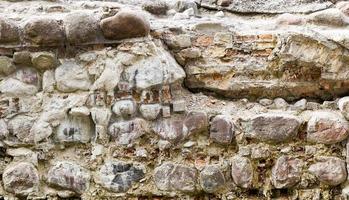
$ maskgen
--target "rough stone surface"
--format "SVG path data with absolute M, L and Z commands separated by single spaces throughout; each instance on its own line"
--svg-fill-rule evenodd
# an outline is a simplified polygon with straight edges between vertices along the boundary
M 346 168 L 345 163 L 344 161 L 338 158 L 334 157 L 321 157 L 317 163 L 311 165 L 308 170 L 318 178 L 318 180 L 326 184 L 334 186 L 339 184 L 345 181 L 347 177 L 347 172 Z
M 4 171 L 2 175 L 2 178 L 5 190 L 11 192 L 15 193 L 17 195 L 22 196 L 26 196 L 38 190 L 39 182 L 39 176 L 38 171 L 33 164 L 26 162 L 19 162 L 21 163 L 16 163 L 11 166 L 8 166 Z
M 137 37 L 142 37 L 148 35 L 150 30 L 150 26 L 148 21 L 141 14 L 131 11 L 119 11 L 115 16 L 104 19 L 101 21 L 100 26 L 105 37 L 109 39 L 114 39 L 118 40 L 123 39 Z
M 224 175 L 218 166 L 210 165 L 211 166 L 206 166 L 200 173 L 200 184 L 204 191 L 211 193 L 213 193 L 224 187 L 226 181 Z
M 45 45 L 50 46 L 59 45 L 63 45 L 65 37 L 62 26 L 62 23 L 59 21 L 54 19 L 44 18 L 39 18 L 28 21 L 24 28 L 25 38 L 30 42 L 37 45 Z
M 335 113 L 327 112 L 315 112 L 312 116 L 308 122 L 307 127 L 307 140 L 314 143 L 333 144 L 342 141 L 348 137 L 348 132 L 349 124 L 342 116 Z
M 214 141 L 215 142 L 223 144 L 227 144 L 231 143 L 234 136 L 234 127 L 230 119 L 226 116 L 225 116 L 220 115 L 216 116 L 212 119 L 210 129 L 210 139 Z
M 302 122 L 296 117 L 291 115 L 277 114 L 262 114 L 255 117 L 248 122 L 245 131 L 246 137 L 253 138 L 261 141 L 274 142 L 285 142 L 294 139 Z
M 50 52 L 38 52 L 31 55 L 31 61 L 34 67 L 40 70 L 44 70 L 56 67 L 56 66 L 58 63 L 57 58 L 56 60 L 56 55 Z
M 0 18 L 0 42 L 5 43 L 11 43 L 18 42 L 19 38 L 19 29 L 16 25 L 15 22 L 8 20 L 5 18 Z
M 243 188 L 249 188 L 252 186 L 253 182 L 253 175 L 254 177 L 253 167 L 251 161 L 247 158 L 239 156 L 235 156 L 232 158 L 231 169 L 231 173 L 235 184 Z
M 77 164 L 69 161 L 61 161 L 56 163 L 52 166 L 48 172 L 47 177 L 47 181 L 50 185 L 59 187 L 63 189 L 70 190 L 77 193 L 82 193 L 88 189 L 90 184 L 90 181 L 91 177 L 88 171 Z
M 300 159 L 298 159 L 286 156 L 280 156 L 282 157 L 278 158 L 272 170 L 272 182 L 275 188 L 289 188 L 295 186 L 301 179 L 301 173 L 302 163 Z
M 73 62 L 66 62 L 61 65 L 55 70 L 55 78 L 57 86 L 57 89 L 63 92 L 73 92 L 79 90 L 88 90 L 91 84 L 87 71 L 81 66 Z

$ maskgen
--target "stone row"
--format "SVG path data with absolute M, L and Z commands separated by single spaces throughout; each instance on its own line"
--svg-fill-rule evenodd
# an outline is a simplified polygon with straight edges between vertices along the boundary
M 56 19 L 49 17 L 40 17 L 28 19 L 22 27 L 12 20 L 4 18 L 0 18 L 0 42 L 2 45 L 15 46 L 63 46 L 67 44 L 72 45 L 77 45 L 101 43 L 108 41 L 147 36 L 150 31 L 150 25 L 148 21 L 142 13 L 126 10 L 120 10 L 113 16 L 100 19 L 102 17 L 93 13 L 83 12 L 73 12 L 66 15 L 64 19 Z
M 108 191 L 118 193 L 126 192 L 132 187 L 137 184 L 149 174 L 151 174 L 154 185 L 161 191 L 169 192 L 173 191 L 185 193 L 195 193 L 202 190 L 208 193 L 219 193 L 229 188 L 229 182 L 233 182 L 236 186 L 249 189 L 253 188 L 256 180 L 256 175 L 255 168 L 249 158 L 237 155 L 232 158 L 228 167 L 216 164 L 208 165 L 204 166 L 202 171 L 188 165 L 171 162 L 165 162 L 157 167 L 151 172 L 147 171 L 144 165 L 135 163 L 129 163 L 117 160 L 107 160 L 93 176 L 87 169 L 72 161 L 60 161 L 56 162 L 49 168 L 44 180 L 51 187 L 55 188 L 60 191 L 72 192 L 81 195 L 89 189 L 92 178 L 98 184 Z M 271 170 L 271 181 L 273 186 L 278 189 L 289 188 L 295 187 L 301 180 L 303 173 L 308 173 L 315 177 L 322 183 L 331 186 L 335 186 L 342 183 L 346 180 L 347 176 L 345 161 L 337 157 L 323 156 L 318 158 L 316 162 L 310 165 L 307 170 L 303 170 L 305 163 L 300 159 L 290 156 L 280 156 L 275 162 Z M 41 179 L 37 167 L 33 164 L 29 162 L 16 162 L 8 165 L 4 170 L 2 177 L 5 190 L 19 196 L 25 196 L 39 191 L 39 186 Z

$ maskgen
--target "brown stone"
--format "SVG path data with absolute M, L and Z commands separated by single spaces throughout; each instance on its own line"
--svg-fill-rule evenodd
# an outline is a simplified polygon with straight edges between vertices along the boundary
M 141 15 L 138 13 L 131 11 L 119 11 L 115 16 L 104 19 L 100 22 L 100 26 L 104 35 L 107 39 L 119 40 L 122 39 L 138 37 L 142 37 L 148 35 L 150 31 L 150 25 L 148 21 Z
M 44 18 L 37 18 L 29 21 L 27 23 L 24 28 L 24 31 L 25 37 L 28 41 L 37 45 L 49 46 L 62 45 L 63 45 L 65 37 L 64 32 L 62 28 L 62 22 L 58 20 L 54 19 Z
M 207 113 L 200 111 L 192 111 L 188 113 L 184 121 L 184 125 L 187 129 L 187 136 L 201 132 L 206 131 L 207 131 L 208 125 Z
M 97 36 L 97 31 L 99 27 L 97 20 L 93 15 L 91 12 L 91 14 L 87 13 L 75 12 L 77 13 L 72 13 L 67 15 L 64 20 L 65 26 L 65 30 L 68 42 L 72 44 L 78 44 L 90 42 L 93 42 Z
M 15 23 L 11 21 L 4 18 L 0 17 L 0 43 L 8 43 L 17 42 L 19 39 L 19 30 Z

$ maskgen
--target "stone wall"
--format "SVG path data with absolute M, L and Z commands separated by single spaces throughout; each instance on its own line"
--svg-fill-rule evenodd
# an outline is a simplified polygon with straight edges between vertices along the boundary
M 349 157 L 349 95 L 349 52 L 349 2 L 331 0 L 159 0 L 153 1 L 139 0 L 81 1 L 68 0 L 44 1 L 0 0 L 0 199 L 213 199 L 349 199 L 348 165 Z

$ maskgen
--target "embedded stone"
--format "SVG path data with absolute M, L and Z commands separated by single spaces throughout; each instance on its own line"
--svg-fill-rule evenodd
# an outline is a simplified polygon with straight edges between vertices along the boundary
M 149 132 L 149 128 L 147 123 L 144 119 L 136 118 L 128 121 L 114 122 L 109 128 L 109 134 L 116 139 L 118 144 L 125 145 L 131 144 L 133 143 L 139 138 L 143 135 Z
M 96 18 L 94 14 L 90 13 L 76 12 L 68 14 L 64 19 L 65 29 L 66 36 L 69 43 L 74 44 L 81 44 L 89 42 L 94 42 L 97 36 L 98 27 L 98 23 Z
M 183 123 L 186 131 L 182 133 L 186 134 L 185 135 L 185 137 L 202 132 L 207 131 L 208 129 L 208 118 L 206 112 L 200 111 L 190 111 L 186 116 Z
M 38 87 L 34 85 L 24 83 L 21 81 L 13 78 L 9 78 L 0 83 L 0 89 L 1 93 L 3 93 L 9 96 L 19 97 L 22 96 L 30 96 L 36 94 L 38 91 Z
M 55 75 L 54 70 L 47 70 L 43 73 L 42 80 L 42 88 L 44 92 L 52 92 L 54 91 L 54 87 L 56 82 L 55 79 Z
M 85 143 L 89 142 L 92 137 L 93 131 L 93 124 L 91 119 L 87 116 L 70 116 L 61 122 L 57 129 L 57 132 L 56 137 L 58 141 L 66 143 L 72 142 L 76 142 Z
M 301 17 L 293 14 L 288 13 L 284 13 L 277 17 L 276 22 L 277 24 L 284 25 L 299 25 L 303 23 L 304 23 L 305 20 Z
M 344 161 L 336 157 L 320 157 L 318 162 L 316 163 L 311 165 L 308 170 L 317 177 L 320 182 L 333 186 L 339 185 L 345 181 L 347 177 L 346 165 Z
M 108 190 L 112 192 L 118 192 L 116 193 L 126 192 L 135 184 L 145 177 L 144 167 L 132 163 L 128 163 L 121 161 L 116 160 L 114 161 L 108 161 L 103 165 L 99 171 L 98 176 L 96 176 L 96 181 L 103 187 Z
M 167 3 L 165 1 L 159 0 L 155 0 L 157 1 L 148 1 L 142 4 L 142 8 L 152 14 L 157 15 L 166 15 L 168 8 L 169 10 Z
M 45 18 L 36 18 L 29 21 L 28 21 L 24 28 L 24 30 L 25 38 L 29 41 L 35 44 L 40 45 L 54 46 L 55 45 L 63 45 L 63 44 L 65 37 L 61 22 L 55 19 Z
M 24 115 L 17 115 L 8 122 L 8 129 L 11 135 L 15 137 L 21 142 L 30 144 L 34 142 L 34 137 L 29 134 L 32 127 L 34 123 L 34 118 Z
M 84 106 L 80 106 L 82 107 L 77 107 L 71 108 L 71 110 L 69 112 L 70 115 L 75 116 L 89 116 L 90 112 L 89 108 L 88 108 Z
M 86 69 L 79 65 L 74 62 L 66 61 L 55 70 L 55 78 L 57 86 L 57 89 L 63 92 L 74 92 L 78 90 L 88 90 L 91 85 L 91 81 L 90 81 L 88 73 Z
M 217 5 L 224 7 L 226 7 L 230 5 L 231 4 L 231 0 L 218 0 L 217 3 Z
M 90 175 L 88 171 L 77 164 L 69 161 L 60 161 L 56 163 L 49 169 L 47 177 L 47 181 L 51 186 L 55 186 L 64 189 L 72 191 L 77 193 L 80 194 L 84 193 L 89 187 L 90 183 Z
M 212 165 L 208 165 L 210 166 L 206 166 L 200 173 L 200 178 L 199 176 L 200 182 L 200 184 L 204 191 L 209 193 L 213 193 L 220 190 L 225 184 L 225 179 L 224 175 L 218 166 Z
M 30 66 L 32 65 L 31 57 L 31 53 L 28 51 L 20 51 L 18 52 L 14 52 L 13 57 L 13 61 L 14 63 L 23 65 Z
M 159 116 L 161 109 L 161 105 L 159 104 L 144 104 L 140 106 L 140 111 L 143 117 L 148 120 L 154 120 Z
M 6 56 L 0 56 L 0 73 L 6 75 L 8 75 L 15 71 L 16 68 L 12 61 L 12 59 Z
M 2 17 L 0 19 L 0 43 L 9 43 L 18 42 L 19 40 L 19 29 L 14 22 L 11 21 Z
M 336 8 L 338 8 L 344 15 L 349 16 L 349 2 L 343 1 L 341 1 L 336 4 Z
M 114 113 L 115 113 L 117 117 L 129 118 L 133 116 L 136 111 L 136 103 L 132 100 L 127 99 L 125 100 L 120 100 L 115 102 L 112 109 Z
M 314 113 L 308 122 L 307 127 L 307 141 L 315 143 L 329 144 L 333 144 L 344 140 L 348 137 L 349 123 L 339 114 L 332 112 L 320 111 Z
M 173 108 L 173 112 L 184 112 L 186 109 L 186 104 L 185 100 L 175 100 L 177 101 L 173 101 L 172 104 Z
M 275 188 L 289 188 L 295 186 L 299 181 L 300 183 L 302 170 L 301 168 L 302 166 L 302 161 L 299 159 L 294 158 L 287 156 L 282 156 L 277 159 L 276 163 L 272 169 L 272 182 Z
M 278 114 L 268 113 L 266 114 L 262 114 L 258 115 L 252 119 L 246 124 L 245 131 L 245 135 L 246 137 L 255 139 L 266 142 L 274 142 L 278 143 L 287 141 L 291 140 L 296 137 L 299 128 L 302 122 L 300 119 L 292 115 L 286 114 Z
M 9 131 L 7 125 L 7 124 L 4 119 L 0 119 L 0 140 L 2 140 L 8 137 L 9 133 Z
M 197 172 L 195 168 L 194 168 L 179 164 L 175 164 L 171 162 L 167 162 L 155 168 L 154 173 L 154 180 L 156 187 L 160 190 L 169 191 L 190 192 L 194 192 L 196 191 L 197 177 Z
M 333 26 L 343 26 L 347 24 L 345 17 L 345 15 L 339 10 L 335 8 L 331 8 L 325 10 L 316 12 L 309 15 L 307 20 L 312 23 L 320 25 Z
M 20 162 L 18 163 L 10 164 L 10 165 L 6 167 L 2 175 L 2 179 L 4 187 L 4 189 L 8 192 L 14 193 L 15 194 L 19 196 L 27 196 L 32 193 L 38 191 L 39 181 L 39 176 L 38 171 L 33 164 L 32 164 L 28 162 Z
M 143 37 L 148 35 L 150 31 L 150 25 L 146 18 L 141 14 L 136 12 L 130 11 L 120 11 L 114 16 L 103 19 L 100 23 L 100 26 L 104 35 L 107 39 L 119 40 L 122 39 L 138 37 Z
M 194 0 L 180 0 L 176 1 L 176 2 L 174 6 L 174 9 L 178 12 L 183 12 L 189 9 L 195 10 L 194 11 L 195 15 L 198 15 L 199 13 L 197 5 Z
M 40 70 L 45 70 L 53 68 L 58 64 L 58 61 L 55 54 L 50 52 L 36 52 L 31 54 L 31 61 L 34 67 Z
M 191 47 L 192 45 L 191 39 L 190 35 L 185 34 L 182 34 L 174 36 L 167 41 L 166 41 L 171 48 L 179 49 Z
M 218 115 L 214 117 L 211 122 L 210 133 L 210 139 L 215 142 L 222 144 L 230 144 L 234 136 L 234 127 L 231 121 L 228 116 L 220 115 Z
M 349 118 L 349 97 L 344 97 L 340 99 L 339 100 L 337 104 L 339 109 L 344 117 L 348 120 Z
M 179 54 L 183 57 L 186 58 L 193 59 L 201 57 L 201 50 L 198 48 L 189 48 L 181 50 Z
M 231 167 L 231 172 L 233 179 L 234 183 L 240 187 L 245 188 L 249 188 L 252 186 L 253 180 L 253 167 L 250 160 L 247 158 L 239 156 L 234 156 L 232 160 Z
M 30 135 L 33 135 L 34 139 L 34 142 L 37 143 L 49 138 L 53 132 L 51 125 L 47 122 L 39 120 L 35 123 L 34 124 L 30 130 Z
M 184 137 L 184 130 L 183 121 L 181 120 L 164 119 L 156 122 L 153 128 L 154 132 L 158 135 L 159 135 L 161 139 L 170 141 L 175 143 L 181 141 Z

